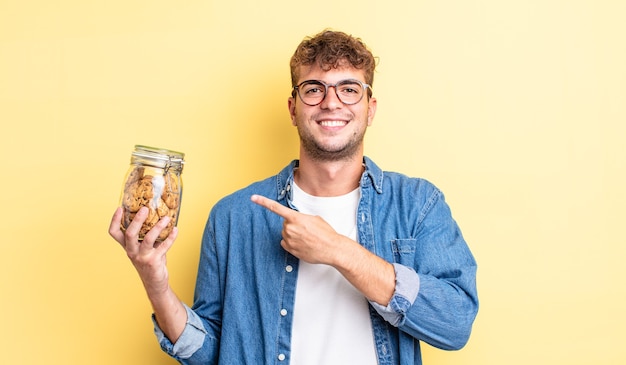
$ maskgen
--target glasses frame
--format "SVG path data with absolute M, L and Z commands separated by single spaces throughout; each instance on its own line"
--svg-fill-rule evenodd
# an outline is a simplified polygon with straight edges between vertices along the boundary
M 325 99 L 328 94 L 328 89 L 333 86 L 336 96 L 343 104 L 348 105 L 354 105 L 358 103 L 362 100 L 364 95 L 367 93 L 370 98 L 373 91 L 371 85 L 368 84 L 356 79 L 345 79 L 341 80 L 334 84 L 328 84 L 323 81 L 319 80 L 306 80 L 297 85 L 293 86 L 292 97 L 295 97 L 295 94 L 298 94 L 299 98 L 305 105 L 312 106 L 316 106 L 322 103 Z M 365 92 L 361 96 L 358 100 L 352 103 L 347 103 L 342 100 L 337 91 L 337 86 L 341 84 L 347 82 L 356 83 L 361 85 Z M 318 103 L 312 104 L 306 102 L 300 93 L 300 87 L 306 83 L 312 83 L 317 84 L 324 87 L 324 95 Z

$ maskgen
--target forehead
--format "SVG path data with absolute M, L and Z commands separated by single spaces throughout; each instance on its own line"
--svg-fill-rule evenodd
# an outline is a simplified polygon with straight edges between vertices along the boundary
M 355 68 L 351 66 L 341 66 L 337 68 L 332 68 L 329 70 L 322 69 L 319 65 L 315 64 L 312 65 L 300 66 L 299 69 L 297 84 L 307 80 L 320 80 L 329 83 L 335 83 L 342 80 L 349 79 L 356 79 L 365 82 L 365 75 L 363 70 Z

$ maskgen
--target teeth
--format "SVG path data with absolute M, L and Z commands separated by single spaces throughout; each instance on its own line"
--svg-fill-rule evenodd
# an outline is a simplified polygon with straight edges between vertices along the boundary
M 344 121 L 323 121 L 319 123 L 322 124 L 320 125 L 327 127 L 333 127 L 342 126 L 346 124 L 346 122 Z

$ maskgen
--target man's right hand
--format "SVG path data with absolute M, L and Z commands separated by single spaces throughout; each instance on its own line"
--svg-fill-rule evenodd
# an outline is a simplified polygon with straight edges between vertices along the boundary
M 122 208 L 118 208 L 113 215 L 109 229 L 109 234 L 123 247 L 132 263 L 137 271 L 144 285 L 149 296 L 163 294 L 168 288 L 168 274 L 166 266 L 166 253 L 175 241 L 178 232 L 176 226 L 172 231 L 168 237 L 163 241 L 159 243 L 155 242 L 161 232 L 167 225 L 170 219 L 168 216 L 164 217 L 147 233 L 141 242 L 138 238 L 139 232 L 149 213 L 149 209 L 143 206 L 137 213 L 135 217 L 124 232 L 121 228 Z
M 123 211 L 121 207 L 115 211 L 110 224 L 109 234 L 123 247 L 141 279 L 153 308 L 158 325 L 172 343 L 176 342 L 184 329 L 187 319 L 186 311 L 182 303 L 171 289 L 169 285 L 169 277 L 166 265 L 166 254 L 173 244 L 179 231 L 174 227 L 167 238 L 159 243 L 155 243 L 162 230 L 166 228 L 170 220 L 167 216 L 162 218 L 144 237 L 141 242 L 138 238 L 140 230 L 149 213 L 149 209 L 145 207 L 141 208 L 125 231 L 120 230 Z

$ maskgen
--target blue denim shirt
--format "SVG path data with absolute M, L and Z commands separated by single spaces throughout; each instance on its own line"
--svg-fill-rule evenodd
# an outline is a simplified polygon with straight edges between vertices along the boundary
M 291 204 L 291 188 L 298 161 L 294 161 L 277 175 L 244 188 L 222 199 L 213 207 L 204 231 L 193 308 L 186 307 L 189 322 L 175 345 L 165 337 L 155 322 L 155 332 L 163 350 L 183 364 L 289 364 L 290 343 L 299 260 L 281 247 L 282 218 L 266 209 L 251 202 L 250 195 L 257 194 L 267 196 L 295 209 Z M 396 274 L 396 287 L 391 302 L 385 307 L 370 301 L 370 314 L 379 364 L 421 364 L 420 340 L 446 350 L 460 349 L 467 342 L 478 308 L 476 285 L 476 263 L 439 189 L 425 180 L 383 171 L 365 156 L 365 169 L 360 182 L 362 192 L 357 212 L 358 240 L 365 248 L 393 264 Z

